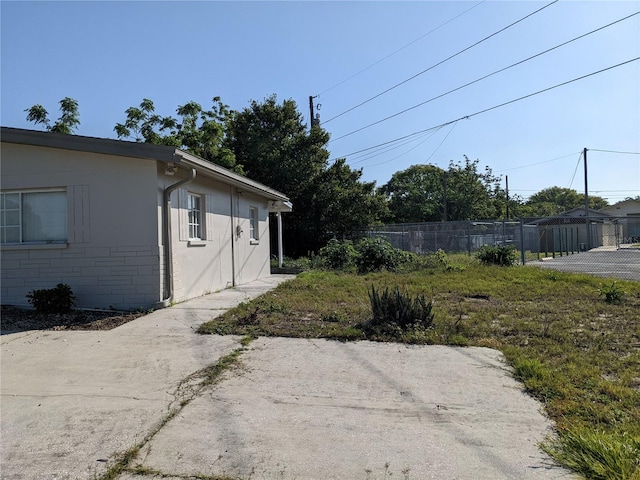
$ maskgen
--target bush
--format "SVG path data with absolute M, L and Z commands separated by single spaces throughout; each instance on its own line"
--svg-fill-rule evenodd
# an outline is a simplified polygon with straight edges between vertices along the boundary
M 50 314 L 53 313 L 66 313 L 70 311 L 74 305 L 75 297 L 69 285 L 59 283 L 55 288 L 35 290 L 29 292 L 26 296 L 30 304 L 34 307 L 37 312 Z
M 331 239 L 326 246 L 320 249 L 318 255 L 320 258 L 320 265 L 325 268 L 337 270 L 343 270 L 353 266 L 355 263 L 358 254 L 351 241 L 347 240 L 342 242 L 335 239 Z
M 432 325 L 435 316 L 432 311 L 433 301 L 427 301 L 422 293 L 414 298 L 406 292 L 401 292 L 397 286 L 391 291 L 387 288 L 381 292 L 377 291 L 372 285 L 369 295 L 373 316 L 371 320 L 364 328 L 370 332 L 388 334 L 397 336 L 408 330 L 417 328 L 426 329 Z
M 490 265 L 511 266 L 515 265 L 517 257 L 517 252 L 514 246 L 510 246 L 492 245 L 494 246 L 484 245 L 480 249 L 476 256 L 483 264 Z
M 411 254 L 395 248 L 387 241 L 381 238 L 367 238 L 362 240 L 357 244 L 356 249 L 358 255 L 356 262 L 358 273 L 366 273 L 379 271 L 383 269 L 390 271 L 396 271 L 401 264 L 408 259 Z

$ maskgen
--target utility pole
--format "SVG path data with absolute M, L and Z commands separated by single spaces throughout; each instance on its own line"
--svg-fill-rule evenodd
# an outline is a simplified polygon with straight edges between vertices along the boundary
M 508 179 L 508 175 L 505 176 L 506 184 L 506 216 L 507 222 L 509 219 L 509 192 Z
M 317 118 L 314 113 L 314 104 L 313 99 L 317 97 L 318 96 L 309 96 L 310 121 L 310 129 L 314 126 L 320 125 L 320 120 L 319 115 L 318 113 Z M 321 106 L 321 105 L 319 103 L 318 108 L 319 111 Z
M 587 246 L 587 250 L 591 250 L 591 230 L 589 214 L 589 207 L 588 186 L 587 163 L 587 148 L 585 147 L 583 151 L 584 163 L 584 167 L 585 201 L 585 216 L 586 226 Z
M 445 170 L 443 178 L 443 221 L 446 222 L 448 218 L 447 205 L 447 173 Z

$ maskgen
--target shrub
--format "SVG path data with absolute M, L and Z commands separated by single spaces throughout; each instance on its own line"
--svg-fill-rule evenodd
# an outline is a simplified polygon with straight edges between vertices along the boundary
M 322 267 L 330 269 L 339 270 L 347 269 L 355 264 L 358 254 L 351 241 L 347 240 L 342 242 L 335 239 L 331 239 L 326 246 L 320 249 L 318 255 L 320 258 L 320 263 Z
M 389 242 L 382 238 L 366 238 L 357 243 L 356 250 L 358 254 L 356 261 L 358 273 L 366 273 L 379 271 L 383 269 L 390 271 L 396 271 L 400 264 L 407 259 L 407 253 L 393 247 Z
M 371 321 L 364 328 L 370 332 L 388 334 L 398 336 L 410 329 L 420 328 L 425 329 L 431 327 L 435 315 L 432 311 L 433 301 L 427 301 L 423 293 L 413 298 L 408 292 L 401 292 L 397 286 L 391 291 L 387 288 L 381 292 L 377 291 L 373 285 L 368 292 L 373 314 Z
M 476 256 L 484 264 L 489 265 L 512 266 L 516 263 L 517 253 L 515 248 L 511 245 L 507 246 L 495 245 L 491 246 L 485 245 L 481 247 Z
M 75 297 L 70 286 L 66 284 L 59 283 L 55 288 L 35 290 L 29 292 L 26 296 L 30 304 L 40 313 L 66 313 L 70 311 L 74 305 Z

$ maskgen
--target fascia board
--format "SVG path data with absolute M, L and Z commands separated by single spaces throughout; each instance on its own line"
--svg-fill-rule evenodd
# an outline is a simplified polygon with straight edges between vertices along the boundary
M 272 200 L 281 200 L 288 203 L 289 198 L 284 194 L 268 187 L 265 185 L 237 174 L 225 168 L 178 149 L 176 149 L 175 154 L 180 160 L 176 162 L 196 169 L 199 175 L 202 175 L 222 181 L 242 190 L 249 191 L 260 194 Z

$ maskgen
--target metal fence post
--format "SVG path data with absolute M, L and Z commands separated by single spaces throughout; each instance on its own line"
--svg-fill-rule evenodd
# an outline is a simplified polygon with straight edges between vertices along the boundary
M 520 219 L 520 227 L 521 247 L 521 259 L 522 265 L 525 265 L 526 260 L 525 249 L 524 228 L 524 222 L 522 216 Z

